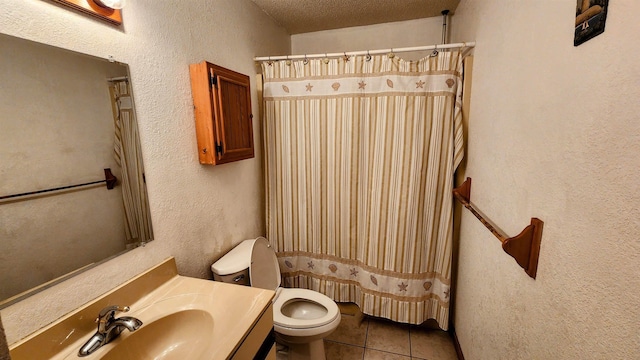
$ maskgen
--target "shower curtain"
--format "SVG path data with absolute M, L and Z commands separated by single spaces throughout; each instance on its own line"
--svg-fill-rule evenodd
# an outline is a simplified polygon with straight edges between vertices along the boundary
M 126 249 L 144 244 L 153 239 L 153 234 L 144 175 L 144 169 L 137 124 L 128 81 L 119 81 L 110 84 L 110 92 L 114 109 L 114 126 L 115 130 L 114 149 L 114 157 L 121 170 L 121 181 L 125 220 Z
M 286 286 L 309 288 L 323 293 L 337 301 L 355 303 L 367 314 L 406 323 L 419 324 L 430 318 L 435 318 L 442 329 L 448 329 L 451 277 L 453 173 L 463 157 L 461 105 L 462 79 L 462 53 L 453 50 L 412 62 L 392 55 L 347 57 L 335 59 L 266 62 L 262 64 L 264 81 L 263 96 L 266 189 L 267 237 L 276 251 Z

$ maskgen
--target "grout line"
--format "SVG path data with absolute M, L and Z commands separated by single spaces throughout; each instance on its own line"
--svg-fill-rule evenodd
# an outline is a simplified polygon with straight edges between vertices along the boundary
M 365 337 L 363 355 L 362 360 L 365 360 L 365 356 L 367 347 L 368 333 L 370 324 L 370 320 L 367 316 L 363 314 L 363 321 L 365 321 L 367 322 L 365 332 Z
M 398 355 L 404 357 L 412 357 L 409 355 L 403 354 L 389 351 L 377 349 L 371 348 L 365 348 L 365 350 L 368 349 L 370 349 L 377 352 L 382 352 L 387 354 Z
M 408 329 L 409 341 L 409 355 L 412 359 L 413 355 L 412 353 L 411 334 L 411 326 L 410 324 Z
M 334 340 L 330 340 L 324 339 L 325 342 L 330 342 L 338 344 L 352 346 L 352 347 L 365 348 L 365 346 L 362 346 L 353 344 L 340 341 Z

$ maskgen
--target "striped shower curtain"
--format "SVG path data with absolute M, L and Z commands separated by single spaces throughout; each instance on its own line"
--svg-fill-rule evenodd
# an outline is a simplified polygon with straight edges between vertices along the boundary
M 121 181 L 125 221 L 126 248 L 132 248 L 144 244 L 153 239 L 153 234 L 147 193 L 144 175 L 144 169 L 137 124 L 128 81 L 120 81 L 110 84 L 110 92 L 114 109 L 114 126 L 115 130 L 114 149 L 114 157 L 121 170 Z
M 316 60 L 266 62 L 262 63 L 263 77 L 267 236 L 277 253 L 286 286 L 309 288 L 323 293 L 337 301 L 354 302 L 367 314 L 406 323 L 419 324 L 433 317 L 444 330 L 448 328 L 451 277 L 452 225 L 452 196 L 453 174 L 463 155 L 461 106 L 462 54 L 454 50 L 413 62 L 390 55 Z

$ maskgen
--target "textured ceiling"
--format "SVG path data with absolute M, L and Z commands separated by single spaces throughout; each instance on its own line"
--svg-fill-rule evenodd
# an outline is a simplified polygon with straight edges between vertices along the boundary
M 441 11 L 448 9 L 453 13 L 460 0 L 251 0 L 281 25 L 291 34 L 295 34 L 323 30 L 407 20 L 437 16 L 441 16 Z

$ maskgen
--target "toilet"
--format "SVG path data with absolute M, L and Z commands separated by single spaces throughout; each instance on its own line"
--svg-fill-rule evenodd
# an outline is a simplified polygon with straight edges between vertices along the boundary
M 277 342 L 288 347 L 288 359 L 293 360 L 303 359 L 320 360 L 325 360 L 325 356 L 323 339 L 335 330 L 339 324 L 341 319 L 339 308 L 333 300 L 321 293 L 307 289 L 287 288 L 281 288 L 281 275 L 277 258 L 273 249 L 265 237 L 259 237 L 255 239 L 245 240 L 213 264 L 211 268 L 214 275 L 214 280 L 219 281 L 268 289 L 277 291 L 273 302 L 274 328 Z

